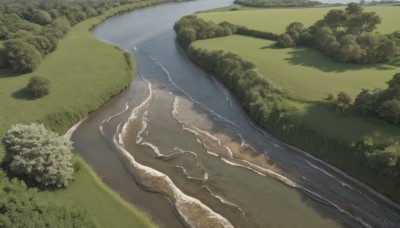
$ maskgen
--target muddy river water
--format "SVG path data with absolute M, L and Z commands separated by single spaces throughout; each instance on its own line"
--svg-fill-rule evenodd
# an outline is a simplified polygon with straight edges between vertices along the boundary
M 204 0 L 178 3 L 169 3 L 135 11 L 109 19 L 92 31 L 95 37 L 130 51 L 134 56 L 137 69 L 136 75 L 130 87 L 91 115 L 79 126 L 72 136 L 75 148 L 110 187 L 150 216 L 159 225 L 163 227 L 374 227 L 400 227 L 400 209 L 397 205 L 351 177 L 295 148 L 285 144 L 257 127 L 244 111 L 233 94 L 229 91 L 210 74 L 193 64 L 175 42 L 175 34 L 172 28 L 175 21 L 185 15 L 198 11 L 228 5 L 232 1 L 222 0 Z

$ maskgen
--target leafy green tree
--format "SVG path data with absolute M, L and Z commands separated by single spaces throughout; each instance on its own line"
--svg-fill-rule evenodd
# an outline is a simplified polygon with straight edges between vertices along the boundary
M 352 99 L 350 95 L 344 92 L 340 92 L 339 94 L 338 92 L 336 103 L 336 114 L 340 115 L 344 115 L 347 113 L 351 106 Z
M 363 13 L 364 10 L 362 6 L 359 4 L 352 2 L 353 3 L 349 3 L 345 10 L 347 15 L 352 16 L 358 15 L 362 13 Z
M 41 124 L 32 123 L 31 125 L 16 124 L 11 127 L 4 136 L 2 140 L 7 153 L 6 155 L 5 162 L 10 171 L 17 175 L 26 177 L 42 185 L 46 186 L 63 187 L 68 185 L 68 181 L 72 179 L 73 171 L 74 173 L 72 162 L 71 142 L 58 134 L 47 129 Z
M 357 43 L 357 39 L 356 35 L 348 34 L 344 36 L 339 40 L 340 45 L 335 53 L 335 58 L 337 61 L 344 62 L 359 62 L 366 54 L 366 50 L 361 48 L 359 44 Z
M 395 99 L 393 100 L 385 101 L 382 105 L 379 111 L 380 115 L 380 117 L 390 123 L 397 125 L 400 123 L 400 100 Z
M 284 48 L 291 47 L 295 47 L 296 45 L 294 41 L 289 34 L 284 33 L 280 35 L 279 34 L 277 41 L 277 45 L 280 47 Z
M 32 21 L 35 23 L 42 25 L 46 25 L 50 23 L 52 20 L 52 19 L 51 15 L 47 12 L 43 10 L 36 9 L 33 13 L 32 17 Z
M 365 32 L 371 32 L 376 29 L 376 26 L 381 23 L 381 18 L 374 12 L 366 12 L 360 14 L 356 16 L 350 17 L 346 22 L 347 32 L 353 34 L 359 35 Z
M 34 46 L 40 53 L 42 57 L 43 57 L 48 54 L 55 50 L 55 46 L 54 45 L 50 40 L 43 36 L 30 36 L 25 38 L 25 41 L 30 44 Z
M 47 78 L 41 77 L 34 75 L 36 76 L 31 77 L 27 87 L 32 96 L 36 98 L 44 96 L 48 94 L 50 89 L 50 82 Z
M 344 26 L 345 23 L 347 19 L 347 15 L 346 15 L 345 11 L 344 11 L 340 9 L 334 9 L 332 10 L 331 10 L 325 15 L 323 20 L 328 27 L 333 30 L 336 30 Z
M 294 22 L 290 24 L 286 27 L 286 29 L 285 33 L 289 35 L 294 41 L 296 43 L 298 43 L 300 36 L 304 29 L 304 25 L 300 22 Z
M 6 50 L 7 54 L 7 58 L 8 62 L 14 71 L 20 73 L 24 73 L 33 71 L 36 67 L 38 67 L 42 59 L 40 52 L 32 45 L 27 43 L 19 39 L 7 40 L 4 44 L 3 44 Z
M 381 90 L 377 89 L 373 90 L 366 89 L 362 89 L 362 92 L 359 93 L 356 98 L 353 106 L 354 110 L 360 114 L 367 116 L 370 116 L 375 115 L 376 111 L 378 108 L 378 97 L 381 91 Z

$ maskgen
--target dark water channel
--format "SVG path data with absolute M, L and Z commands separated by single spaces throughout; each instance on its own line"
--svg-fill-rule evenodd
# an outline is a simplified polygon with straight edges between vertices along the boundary
M 257 128 L 242 109 L 236 98 L 208 73 L 191 63 L 175 42 L 175 34 L 172 29 L 174 22 L 184 15 L 198 11 L 228 5 L 232 1 L 222 0 L 203 0 L 180 3 L 170 3 L 136 11 L 107 20 L 93 31 L 93 35 L 100 39 L 130 51 L 134 55 L 137 71 L 134 81 L 128 89 L 88 117 L 72 135 L 74 146 L 107 184 L 129 201 L 151 216 L 156 223 L 164 227 L 228 227 L 232 225 L 236 227 L 400 227 L 400 209 L 396 204 L 339 171 L 279 141 Z

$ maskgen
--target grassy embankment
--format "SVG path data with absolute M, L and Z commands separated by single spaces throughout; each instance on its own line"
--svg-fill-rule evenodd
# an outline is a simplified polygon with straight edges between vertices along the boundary
M 7 70 L 0 70 L 0 135 L 4 134 L 12 124 L 21 123 L 42 122 L 48 127 L 60 133 L 64 133 L 67 129 L 80 119 L 106 102 L 111 96 L 115 95 L 128 86 L 132 79 L 134 70 L 132 60 L 125 57 L 124 51 L 98 40 L 92 36 L 89 30 L 94 26 L 107 18 L 120 13 L 158 3 L 165 2 L 160 0 L 141 3 L 136 3 L 112 9 L 100 16 L 86 20 L 72 28 L 65 38 L 60 40 L 56 51 L 47 56 L 40 65 L 32 74 L 16 75 Z M 81 168 L 75 175 L 75 179 L 68 188 L 55 191 L 41 191 L 41 197 L 52 200 L 57 203 L 84 208 L 96 223 L 102 227 L 148 227 L 153 225 L 145 215 L 124 201 L 98 178 L 87 164 L 78 155 L 74 158 L 81 164 Z M 42 98 L 34 100 L 28 98 L 25 88 L 32 75 L 36 75 L 48 78 L 51 82 L 50 94 Z M 4 150 L 0 147 L 0 158 L 4 154 Z
M 361 162 L 352 164 L 351 160 L 358 159 L 360 151 L 353 153 L 351 147 L 355 141 L 379 143 L 385 141 L 400 142 L 400 129 L 375 119 L 361 117 L 352 114 L 342 117 L 327 109 L 324 99 L 329 93 L 336 94 L 341 91 L 351 94 L 353 98 L 364 88 L 386 88 L 386 83 L 395 73 L 400 71 L 400 58 L 388 64 L 361 65 L 355 64 L 344 64 L 335 62 L 318 50 L 302 47 L 283 49 L 278 49 L 273 41 L 244 36 L 235 35 L 226 37 L 197 41 L 191 44 L 195 47 L 210 50 L 224 50 L 237 54 L 244 59 L 253 62 L 262 76 L 274 86 L 286 92 L 293 98 L 280 100 L 281 104 L 294 110 L 291 120 L 292 133 L 287 133 L 284 126 L 277 126 L 272 119 L 263 126 L 286 141 L 309 151 L 321 158 L 344 169 L 380 191 L 390 195 L 393 199 L 400 200 L 400 191 L 397 184 L 383 174 L 367 170 L 368 163 L 363 157 Z M 299 21 L 309 26 L 332 8 L 303 8 L 301 9 L 269 9 L 200 13 L 198 17 L 216 22 L 227 21 L 250 28 L 280 34 L 290 22 Z M 381 6 L 366 7 L 366 11 L 374 11 L 383 18 L 383 23 L 377 27 L 381 33 L 390 33 L 399 29 L 395 22 L 400 20 L 399 7 Z M 297 123 L 302 123 L 296 127 Z

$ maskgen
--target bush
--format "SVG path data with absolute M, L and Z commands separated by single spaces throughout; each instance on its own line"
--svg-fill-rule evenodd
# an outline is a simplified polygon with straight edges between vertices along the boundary
M 85 211 L 81 209 L 63 206 L 59 206 L 49 200 L 40 198 L 35 188 L 28 188 L 24 182 L 16 179 L 9 181 L 7 177 L 3 171 L 0 171 L 0 227 L 95 227 L 95 225 Z
M 32 123 L 31 125 L 16 124 L 6 133 L 2 140 L 6 150 L 5 164 L 9 169 L 13 173 L 20 176 L 25 177 L 42 185 L 47 186 L 63 187 L 68 185 L 68 180 L 72 179 L 73 172 L 74 172 L 72 163 L 71 142 L 59 135 L 45 128 L 43 124 Z
M 46 78 L 37 76 L 33 76 L 30 80 L 27 87 L 31 95 L 36 98 L 44 96 L 48 94 L 49 93 L 50 85 L 50 81 Z
M 285 34 L 282 34 L 278 37 L 277 44 L 279 47 L 285 48 L 290 47 L 294 47 L 297 45 L 294 42 L 294 41 L 288 34 L 284 33 Z
M 38 67 L 42 59 L 40 52 L 32 45 L 27 43 L 22 40 L 18 39 L 8 40 L 8 41 L 4 42 L 4 46 L 6 50 L 8 62 L 11 66 L 14 71 L 20 73 L 32 72 L 36 67 Z

